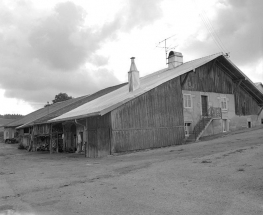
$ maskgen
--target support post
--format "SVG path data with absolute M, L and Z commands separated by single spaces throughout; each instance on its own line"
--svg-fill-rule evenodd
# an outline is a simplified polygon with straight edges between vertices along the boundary
M 63 132 L 62 137 L 63 135 L 63 152 L 67 151 L 66 150 L 65 141 L 65 127 L 62 123 Z
M 243 80 L 244 79 L 240 79 L 238 82 L 238 83 L 233 92 L 233 94 L 235 94 L 238 88 Z
M 259 111 L 257 115 L 259 116 L 261 113 L 263 109 L 263 106 L 262 106 Z
M 50 147 L 49 145 L 50 150 L 50 154 L 52 154 L 52 124 L 50 124 Z
M 36 151 L 35 142 L 35 127 L 33 124 L 32 133 L 32 143 L 33 141 L 32 146 L 32 151 Z
M 89 157 L 89 152 L 86 151 L 89 150 L 88 143 L 88 118 L 86 118 L 86 127 L 85 125 L 86 132 L 86 136 L 85 151 L 85 157 Z
M 59 140 L 59 136 L 57 131 L 57 139 L 56 143 L 57 141 L 56 146 L 56 152 L 58 153 Z
M 182 89 L 184 85 L 190 72 L 186 73 L 186 75 L 181 83 L 181 85 Z

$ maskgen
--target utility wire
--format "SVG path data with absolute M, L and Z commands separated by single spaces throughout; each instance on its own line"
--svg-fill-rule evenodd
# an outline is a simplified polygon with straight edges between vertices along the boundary
M 204 12 L 205 12 L 203 15 L 205 18 L 208 24 L 208 27 L 209 25 L 212 32 L 213 32 L 215 37 L 216 37 L 217 40 L 220 45 L 221 48 L 222 46 L 222 49 L 226 52 L 227 50 L 224 44 L 217 33 L 217 32 L 214 28 L 210 20 L 206 14 L 205 10 Z
M 223 53 L 227 53 L 226 49 L 227 50 L 219 36 L 215 30 L 215 29 L 212 24 L 208 17 L 206 16 L 206 12 L 202 11 L 199 15 L 208 32 L 211 36 L 215 43 L 218 47 Z M 194 1 L 194 3 L 198 9 L 198 6 L 195 0 Z
M 200 17 L 208 32 L 208 34 L 209 32 L 211 36 L 214 41 L 220 50 L 224 52 L 223 48 L 218 41 L 214 35 L 212 31 L 208 25 L 208 24 L 205 19 L 202 15 L 203 14 L 199 14 Z

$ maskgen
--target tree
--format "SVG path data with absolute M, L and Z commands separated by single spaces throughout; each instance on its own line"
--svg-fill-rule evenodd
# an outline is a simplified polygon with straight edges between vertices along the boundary
M 53 104 L 59 102 L 65 101 L 74 98 L 71 96 L 69 96 L 65 93 L 58 93 L 60 94 L 56 95 L 54 100 L 52 100 Z

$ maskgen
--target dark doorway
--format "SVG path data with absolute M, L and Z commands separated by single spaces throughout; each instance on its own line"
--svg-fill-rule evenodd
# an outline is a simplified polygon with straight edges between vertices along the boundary
M 208 96 L 202 95 L 201 96 L 202 113 L 202 116 L 208 116 Z
M 251 128 L 251 123 L 252 122 L 248 121 L 248 128 Z

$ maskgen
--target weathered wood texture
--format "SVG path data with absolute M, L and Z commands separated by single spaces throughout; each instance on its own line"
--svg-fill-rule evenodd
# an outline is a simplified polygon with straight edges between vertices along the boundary
M 234 94 L 235 98 L 235 111 L 236 115 L 257 115 L 260 109 L 260 108 L 256 102 L 250 94 L 249 94 L 243 89 L 239 86 L 235 92 Z
M 213 65 L 213 61 L 212 61 L 196 69 L 195 68 L 195 72 L 190 72 L 186 81 L 182 88 L 184 90 L 195 91 L 208 92 L 212 92 L 226 94 L 232 94 L 233 90 L 233 82 L 230 76 L 226 74 L 222 68 L 221 68 L 215 63 L 212 69 L 211 68 L 212 63 Z M 187 74 L 185 74 L 181 76 L 181 80 L 183 80 L 186 75 Z
M 103 116 L 96 116 L 87 118 L 87 131 L 88 133 L 87 137 L 88 141 L 88 145 L 86 147 L 86 156 L 89 157 L 102 157 L 106 155 L 110 154 L 110 114 L 107 114 Z
M 73 123 L 68 123 L 70 124 L 65 124 L 64 127 L 64 147 L 66 151 L 69 150 L 75 150 L 76 146 L 76 125 Z
M 192 91 L 211 92 L 226 94 L 234 94 L 235 100 L 235 113 L 238 115 L 256 115 L 260 108 L 255 100 L 249 93 L 245 91 L 241 84 L 238 84 L 238 82 L 234 82 L 230 76 L 224 68 L 217 63 L 213 65 L 213 61 L 212 61 L 196 69 L 195 72 L 190 72 L 182 88 L 184 90 Z M 187 74 L 181 75 L 181 82 L 183 81 Z M 212 64 L 213 66 L 211 70 Z
M 42 135 L 46 134 L 46 135 L 50 133 L 50 125 L 48 124 L 43 124 L 39 125 L 36 125 L 35 128 L 35 135 Z
M 175 78 L 151 90 L 119 107 L 111 112 L 112 128 L 112 135 L 111 148 L 112 152 L 120 152 L 132 150 L 151 148 L 173 145 L 180 144 L 183 142 L 184 136 L 184 127 L 182 95 L 181 87 L 179 78 Z

